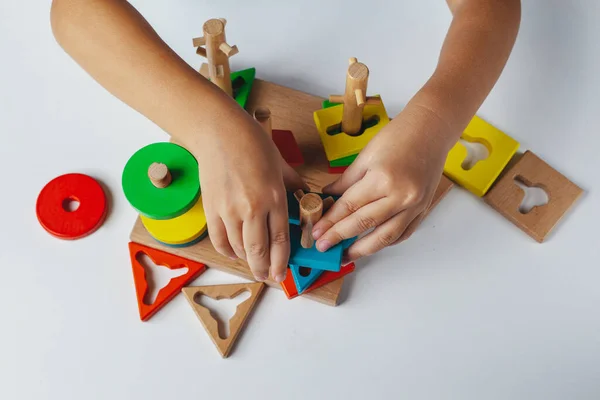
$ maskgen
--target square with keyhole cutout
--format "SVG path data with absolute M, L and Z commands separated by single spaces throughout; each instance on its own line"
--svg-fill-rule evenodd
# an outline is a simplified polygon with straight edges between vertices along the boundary
M 559 221 L 578 199 L 584 191 L 533 153 L 528 150 L 498 181 L 487 194 L 484 198 L 485 202 L 526 233 L 541 244 Z M 546 192 L 548 200 L 547 204 L 536 206 L 530 209 L 523 210 L 521 206 L 525 193 L 516 182 L 521 183 L 529 187 L 537 187 L 542 189 Z
M 519 148 L 519 143 L 515 140 L 479 117 L 475 115 L 460 137 L 465 141 L 479 143 L 485 146 L 488 151 L 488 157 L 479 161 L 469 168 L 464 165 L 468 155 L 467 149 L 464 144 L 457 142 L 448 154 L 444 168 L 444 174 L 458 184 L 480 197 L 484 196 Z
M 338 105 L 318 110 L 314 112 L 314 120 L 318 131 L 328 160 L 331 161 L 358 154 L 381 129 L 389 122 L 389 118 L 382 102 L 379 104 L 365 105 L 363 111 L 363 120 L 364 132 L 357 136 L 351 136 L 334 128 L 341 124 L 343 113 L 343 105 Z M 373 121 L 373 125 L 364 125 L 369 123 Z

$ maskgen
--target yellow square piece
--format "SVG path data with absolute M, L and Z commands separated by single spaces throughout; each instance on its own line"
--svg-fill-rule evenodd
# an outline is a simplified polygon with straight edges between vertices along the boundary
M 319 110 L 314 112 L 314 120 L 317 128 L 328 160 L 330 161 L 353 155 L 358 154 L 381 129 L 389 122 L 389 118 L 385 109 L 383 103 L 372 105 L 365 105 L 363 112 L 363 120 L 367 119 L 376 115 L 379 117 L 379 122 L 374 126 L 365 130 L 360 136 L 350 136 L 343 132 L 332 135 L 328 134 L 327 129 L 341 123 L 343 112 L 343 105 L 340 105 Z
M 475 115 L 461 136 L 464 140 L 483 144 L 489 152 L 488 158 L 479 161 L 469 170 L 463 169 L 462 165 L 467 155 L 467 148 L 459 142 L 451 149 L 445 162 L 444 173 L 455 182 L 481 198 L 489 189 L 519 148 L 520 143 Z

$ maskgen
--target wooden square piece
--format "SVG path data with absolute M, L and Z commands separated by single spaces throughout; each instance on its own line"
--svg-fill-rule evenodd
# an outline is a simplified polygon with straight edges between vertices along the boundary
M 484 198 L 489 205 L 513 223 L 540 243 L 544 241 L 547 236 L 568 210 L 583 193 L 582 189 L 577 186 L 530 151 L 527 151 L 517 163 L 511 168 L 506 173 L 492 188 Z M 548 196 L 548 203 L 544 205 L 535 207 L 526 214 L 521 213 L 519 209 L 525 193 L 515 182 L 516 177 L 528 186 L 536 186 L 542 188 Z

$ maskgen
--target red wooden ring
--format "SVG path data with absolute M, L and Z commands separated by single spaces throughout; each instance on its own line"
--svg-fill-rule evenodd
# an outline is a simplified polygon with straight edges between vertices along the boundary
M 43 188 L 38 197 L 36 205 L 36 212 L 38 220 L 44 229 L 52 235 L 60 239 L 73 240 L 84 237 L 92 233 L 102 225 L 107 213 L 107 200 L 104 191 L 99 183 L 87 175 L 76 173 L 71 173 L 60 176 L 52 180 Z M 65 203 L 71 201 L 79 201 L 79 207 L 73 211 L 66 210 Z

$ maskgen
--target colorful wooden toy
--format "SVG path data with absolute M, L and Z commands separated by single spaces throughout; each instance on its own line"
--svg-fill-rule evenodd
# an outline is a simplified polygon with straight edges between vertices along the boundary
M 299 204 L 300 220 L 300 227 L 302 231 L 301 240 L 301 246 L 306 249 L 311 248 L 314 244 L 314 239 L 312 235 L 312 230 L 314 226 L 326 211 L 333 205 L 335 200 L 330 196 L 323 198 L 319 195 L 314 193 L 305 194 L 302 190 L 298 190 L 293 194 Z
M 565 177 L 532 152 L 526 151 L 522 157 L 505 173 L 484 197 L 485 202 L 538 242 L 542 243 L 562 218 L 582 194 L 583 190 Z M 549 199 L 547 204 L 535 207 L 526 213 L 522 213 L 519 209 L 524 196 L 523 191 L 514 181 L 518 180 L 530 187 L 540 187 L 545 191 Z
M 254 118 L 261 126 L 266 133 L 270 136 L 277 147 L 282 157 L 290 166 L 295 167 L 302 165 L 304 161 L 302 153 L 291 131 L 285 130 L 272 130 L 272 124 L 271 113 L 268 107 L 257 107 L 254 111 Z
M 233 92 L 230 68 L 229 58 L 239 52 L 237 46 L 233 46 L 227 45 L 225 31 L 226 20 L 222 18 L 220 19 L 211 19 L 205 22 L 203 26 L 203 37 L 198 37 L 193 39 L 193 46 L 197 48 L 196 53 L 207 59 L 208 65 L 208 71 L 211 81 L 219 87 L 229 95 L 233 97 Z
M 328 169 L 328 173 L 331 174 L 342 174 L 349 168 L 347 167 L 333 167 L 329 166 Z
M 351 263 L 341 267 L 340 271 L 336 272 L 329 271 L 325 271 L 317 278 L 315 282 L 303 291 L 301 295 L 305 295 L 310 292 L 337 280 L 349 274 L 355 270 L 355 263 Z M 285 280 L 281 284 L 281 286 L 288 299 L 292 299 L 299 296 L 298 290 L 295 282 L 290 270 L 288 268 L 288 273 Z
M 233 96 L 236 101 L 241 107 L 245 109 L 249 96 L 251 92 L 256 72 L 255 68 L 250 68 L 242 70 L 231 73 L 231 77 L 233 90 Z
M 182 289 L 183 293 L 223 358 L 228 357 L 239 335 L 265 286 L 263 283 L 247 283 L 245 284 L 233 284 L 193 287 L 187 287 Z M 245 291 L 249 291 L 251 295 L 248 299 L 238 305 L 236 313 L 229 321 L 230 334 L 225 338 L 219 335 L 218 323 L 212 315 L 209 309 L 201 305 L 200 300 L 200 296 L 207 296 L 216 300 L 234 298 Z
M 201 234 L 198 238 L 192 240 L 192 241 L 185 243 L 176 245 L 164 243 L 159 241 L 155 239 L 155 241 L 167 247 L 174 249 L 181 249 L 183 248 L 192 246 L 198 243 L 208 237 L 208 230 L 205 231 L 205 232 Z
M 358 156 L 358 154 L 357 154 L 349 156 L 339 159 L 330 161 L 329 164 L 332 167 L 346 167 L 352 164 L 354 161 Z
M 309 287 L 323 274 L 323 270 L 314 269 L 307 267 L 292 265 L 290 265 L 289 268 L 294 281 L 296 287 L 299 294 L 301 294 Z
M 311 248 L 304 248 L 301 243 L 302 232 L 300 226 L 296 225 L 290 224 L 290 256 L 288 264 L 293 265 L 309 266 L 309 268 L 333 271 L 339 271 L 341 267 L 341 261 L 344 248 L 344 242 L 340 243 L 323 252 L 319 251 L 314 243 Z
M 161 309 L 180 292 L 181 288 L 198 277 L 206 268 L 204 264 L 187 259 L 159 250 L 133 242 L 129 242 L 129 248 L 138 305 L 139 314 L 142 321 L 147 321 Z M 146 279 L 146 272 L 138 257 L 142 254 L 146 254 L 155 264 L 164 266 L 170 269 L 188 268 L 188 273 L 172 279 L 165 287 L 160 290 L 153 304 L 147 304 L 144 302 L 148 289 L 148 283 Z
M 195 205 L 200 195 L 200 189 L 198 163 L 191 153 L 177 144 L 165 142 L 149 144 L 140 149 L 130 158 L 125 166 L 122 176 L 122 185 L 125 196 L 134 209 L 142 215 L 150 219 L 163 220 L 175 218 L 184 214 Z
M 155 220 L 141 215 L 142 222 L 147 230 L 156 240 L 169 245 L 183 245 L 193 242 L 207 231 L 207 223 L 202 202 L 201 195 L 198 200 L 192 208 L 185 213 L 175 218 L 166 220 Z
M 463 169 L 463 163 L 468 154 L 465 146 L 459 142 L 451 149 L 445 162 L 444 173 L 455 182 L 480 197 L 486 193 L 506 166 L 518 149 L 520 144 L 515 140 L 479 117 L 475 115 L 461 136 L 465 141 L 478 142 L 486 146 L 489 152 L 489 157 L 476 163 L 470 170 Z
M 38 221 L 45 230 L 55 237 L 67 240 L 79 239 L 91 234 L 99 228 L 106 218 L 108 207 L 105 193 L 101 185 L 94 179 L 88 175 L 77 173 L 70 173 L 55 178 L 46 184 L 39 194 L 36 203 L 36 213 Z M 69 202 L 79 202 L 78 208 L 72 211 L 69 207 Z
M 366 124 L 373 124 L 366 128 L 359 136 L 352 136 L 347 134 L 343 131 L 336 130 L 339 126 L 340 121 L 342 120 L 344 105 L 341 105 L 315 111 L 314 114 L 314 120 L 328 160 L 334 160 L 358 154 L 389 121 L 384 105 L 382 103 L 373 105 L 365 104 L 362 114 Z

